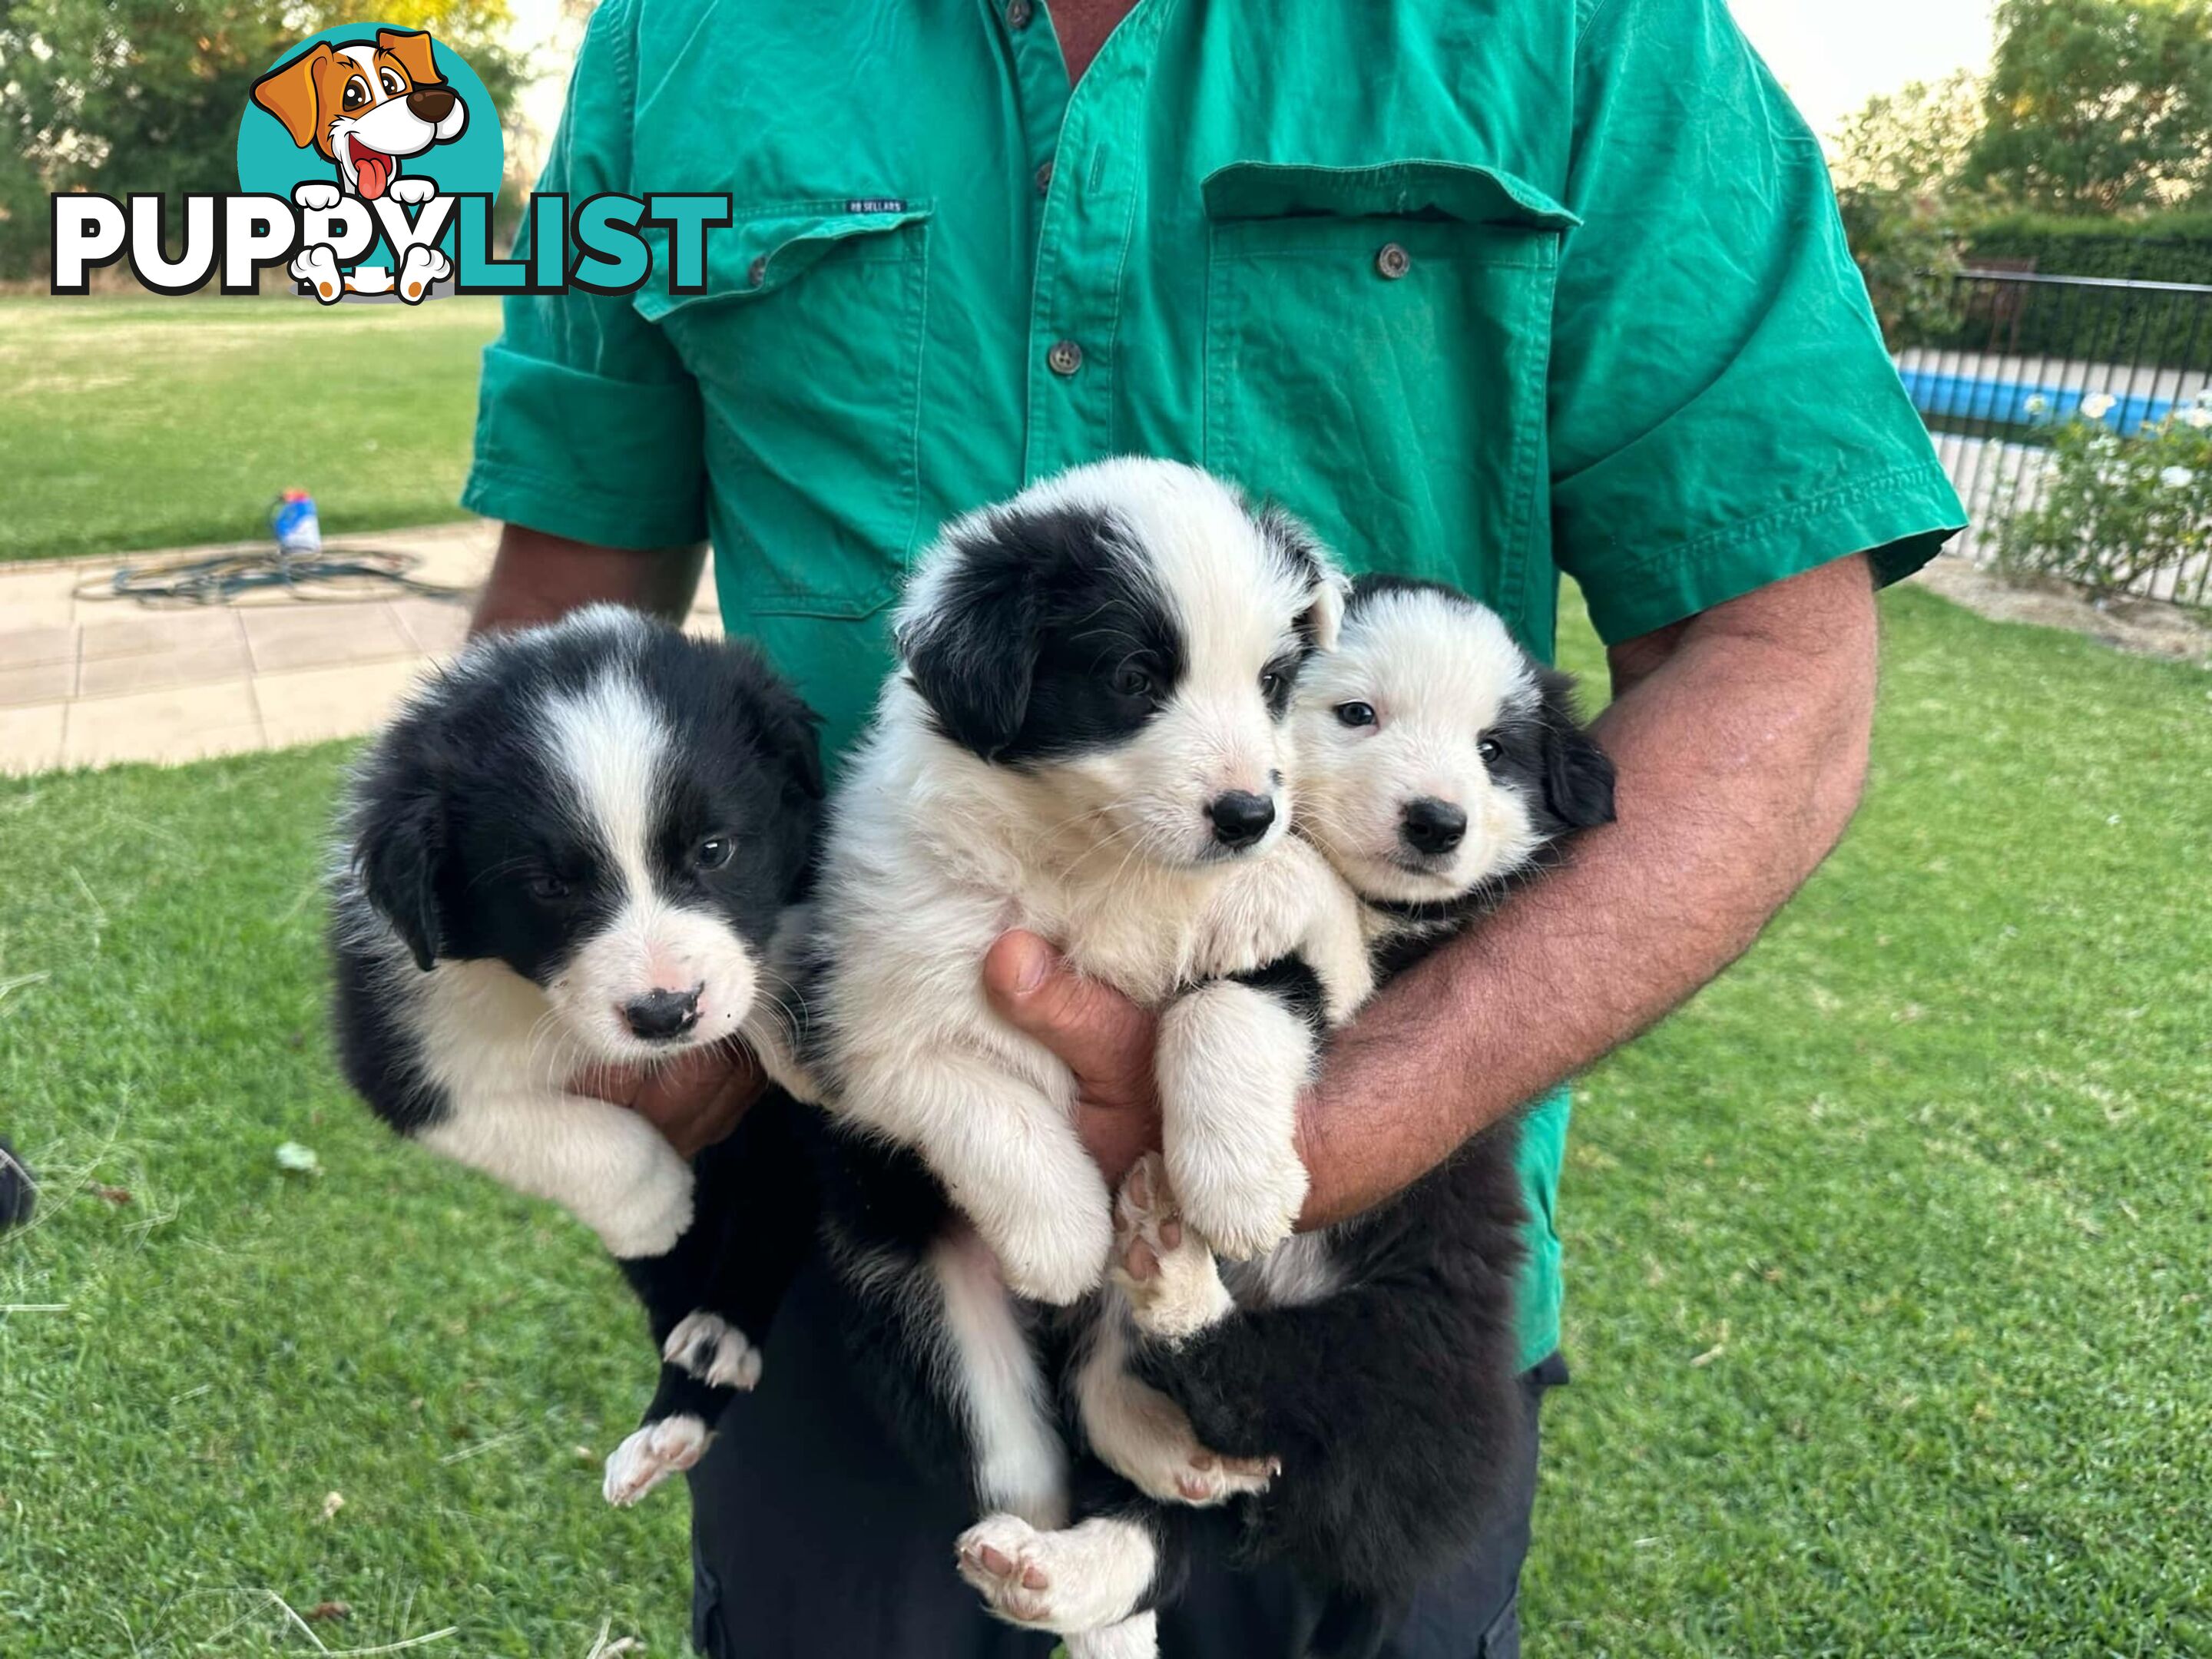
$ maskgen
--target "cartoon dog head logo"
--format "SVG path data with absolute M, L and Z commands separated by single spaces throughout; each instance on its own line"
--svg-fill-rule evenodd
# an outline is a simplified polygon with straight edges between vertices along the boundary
M 432 38 L 427 32 L 380 28 L 372 40 L 317 44 L 262 76 L 252 87 L 252 100 L 282 123 L 295 146 L 313 149 L 335 165 L 339 188 L 368 202 L 382 197 L 407 160 L 459 138 L 469 123 L 468 106 L 460 94 L 440 76 L 434 58 Z

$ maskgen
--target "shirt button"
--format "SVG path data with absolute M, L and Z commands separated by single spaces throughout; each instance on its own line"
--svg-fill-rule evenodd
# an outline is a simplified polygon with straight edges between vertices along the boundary
M 1010 28 L 1018 31 L 1025 28 L 1032 20 L 1033 8 L 1030 0 L 1009 0 L 1005 11 L 1006 22 Z
M 1061 340 L 1052 346 L 1048 355 L 1048 366 L 1054 373 L 1064 377 L 1073 375 L 1082 367 L 1083 353 L 1079 345 L 1070 340 Z
M 1404 276 L 1410 269 L 1410 257 L 1401 245 L 1388 242 L 1379 249 L 1375 258 L 1375 267 L 1378 274 L 1387 279 L 1395 280 Z
M 748 280 L 750 286 L 758 287 L 763 283 L 767 270 L 768 261 L 765 256 L 759 256 L 751 261 L 748 269 Z
M 1037 193 L 1042 196 L 1048 193 L 1054 173 L 1054 162 L 1048 158 L 1036 168 L 1034 176 Z

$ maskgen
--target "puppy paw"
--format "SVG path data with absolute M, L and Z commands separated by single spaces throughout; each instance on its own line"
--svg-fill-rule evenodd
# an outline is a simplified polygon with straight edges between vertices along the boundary
M 958 1571 L 996 1616 L 1018 1625 L 1067 1634 L 1097 1630 L 1129 1618 L 1152 1580 L 1158 1556 L 1148 1534 L 1128 1522 L 1097 1518 L 1064 1530 L 1041 1533 L 1017 1516 L 1003 1514 L 989 1516 L 961 1535 L 956 1545 Z
M 312 288 L 318 300 L 325 305 L 336 302 L 344 292 L 344 282 L 337 269 L 334 255 L 327 246 L 318 244 L 303 250 L 290 263 L 287 271 L 297 282 Z
M 337 208 L 342 198 L 342 191 L 334 182 L 304 181 L 295 185 L 291 198 L 297 207 L 310 211 L 320 211 Z
M 630 1179 L 583 1218 L 597 1231 L 610 1254 L 621 1260 L 664 1255 L 690 1228 L 694 1217 L 694 1180 L 690 1169 L 642 1118 L 635 1120 L 642 1134 L 635 1136 L 630 1150 L 635 1163 Z
M 1308 1190 L 1309 1176 L 1293 1146 L 1286 1143 L 1276 1146 L 1241 1148 L 1233 1166 L 1217 1155 L 1183 1145 L 1173 1147 L 1167 1164 L 1185 1218 L 1222 1256 L 1242 1261 L 1262 1256 L 1291 1237 Z
M 402 301 L 410 304 L 418 303 L 429 291 L 433 284 L 452 275 L 451 260 L 436 247 L 420 245 L 408 248 L 402 259 L 396 286 Z M 428 184 L 427 180 L 414 182 Z
M 1128 1171 L 1116 1200 L 1111 1277 L 1128 1299 L 1136 1325 L 1146 1336 L 1170 1342 L 1186 1338 L 1225 1317 L 1234 1304 L 1220 1279 L 1213 1255 L 1194 1229 L 1186 1225 L 1161 1157 L 1149 1153 Z
M 711 1439 L 713 1433 L 699 1418 L 685 1413 L 645 1425 L 628 1437 L 605 1461 L 603 1486 L 604 1498 L 611 1506 L 626 1507 L 635 1504 L 668 1475 L 690 1469 L 700 1460 Z
M 696 1310 L 678 1323 L 663 1346 L 662 1358 L 710 1384 L 748 1391 L 757 1384 L 763 1372 L 763 1354 L 742 1332 L 714 1313 Z
M 1096 1290 L 1103 1279 L 1113 1227 L 1102 1186 L 1072 1207 L 1038 1215 L 1034 1224 L 1001 1231 L 989 1241 L 1007 1287 L 1021 1297 L 1056 1305 L 1072 1305 Z
M 433 199 L 438 194 L 435 181 L 427 177 L 403 176 L 390 180 L 384 193 L 388 198 L 407 205 L 417 205 Z
M 1187 1415 L 1168 1396 L 1123 1371 L 1084 1398 L 1081 1414 L 1091 1449 L 1106 1465 L 1157 1502 L 1212 1508 L 1237 1496 L 1263 1492 L 1282 1466 L 1276 1457 L 1224 1457 L 1200 1443 Z

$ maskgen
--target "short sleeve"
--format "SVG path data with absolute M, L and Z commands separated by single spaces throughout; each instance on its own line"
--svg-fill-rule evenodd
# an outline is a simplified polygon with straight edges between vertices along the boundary
M 461 503 L 476 513 L 593 544 L 640 549 L 688 544 L 705 536 L 702 412 L 697 387 L 667 341 L 620 295 L 598 295 L 574 287 L 564 295 L 512 295 L 505 301 L 503 334 L 484 353 L 471 468 Z M 635 100 L 635 0 L 606 0 L 592 15 L 572 76 L 565 111 L 538 190 L 566 194 L 574 204 L 605 191 L 635 194 L 629 172 Z
M 1639 635 L 1837 557 L 1868 551 L 1881 581 L 1898 580 L 1929 560 L 1966 518 L 1884 346 L 1845 239 L 1820 148 L 1734 23 L 1723 0 L 1598 0 L 1579 40 L 1569 205 L 1582 217 L 1560 253 L 1550 395 L 1554 558 L 1583 587 L 1595 623 L 1608 642 Z

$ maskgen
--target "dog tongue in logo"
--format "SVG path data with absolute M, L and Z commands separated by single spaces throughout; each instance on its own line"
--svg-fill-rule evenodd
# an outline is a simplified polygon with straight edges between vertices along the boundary
M 382 195 L 392 176 L 398 172 L 398 164 L 393 158 L 368 148 L 356 137 L 350 139 L 351 156 L 357 175 L 360 196 L 373 202 Z

